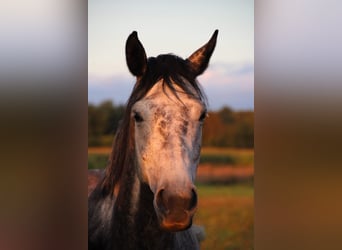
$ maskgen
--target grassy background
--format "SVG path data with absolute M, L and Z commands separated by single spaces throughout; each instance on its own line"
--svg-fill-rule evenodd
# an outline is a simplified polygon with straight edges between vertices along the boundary
M 254 223 L 254 190 L 252 185 L 238 185 L 226 186 L 219 186 L 197 185 L 199 196 L 199 205 L 194 220 L 195 225 L 205 226 L 206 238 L 201 244 L 201 249 L 204 250 L 221 250 L 253 249 Z
M 94 169 L 101 168 L 105 168 L 107 164 L 109 156 L 108 154 L 88 154 L 88 169 Z

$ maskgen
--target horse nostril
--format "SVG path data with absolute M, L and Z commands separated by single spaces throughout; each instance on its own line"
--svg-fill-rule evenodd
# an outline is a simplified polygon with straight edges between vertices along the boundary
M 163 213 L 167 213 L 167 207 L 166 209 L 167 204 L 167 200 L 165 200 L 164 189 L 160 189 L 157 194 L 156 201 L 157 206 L 159 210 Z
M 194 189 L 190 190 L 192 191 L 191 199 L 189 205 L 189 210 L 193 210 L 197 205 L 197 194 L 195 190 Z

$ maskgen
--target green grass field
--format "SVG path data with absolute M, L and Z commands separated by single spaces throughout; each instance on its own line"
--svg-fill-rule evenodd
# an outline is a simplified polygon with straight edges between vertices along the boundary
M 196 213 L 194 221 L 195 224 L 205 227 L 206 234 L 206 238 L 201 244 L 201 249 L 204 250 L 224 250 L 242 250 L 253 249 L 254 225 L 254 191 L 253 186 L 248 185 L 216 186 L 198 185 L 199 201 L 199 207 Z

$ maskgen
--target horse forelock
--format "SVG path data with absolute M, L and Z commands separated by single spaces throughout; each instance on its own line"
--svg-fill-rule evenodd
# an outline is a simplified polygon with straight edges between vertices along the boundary
M 160 55 L 157 57 L 150 57 L 147 62 L 147 68 L 146 72 L 142 77 L 138 79 L 131 96 L 129 102 L 129 104 L 131 99 L 133 102 L 132 104 L 142 99 L 149 91 L 153 86 L 161 80 L 163 80 L 163 85 L 171 90 L 174 95 L 177 96 L 177 91 L 174 85 L 176 85 L 182 89 L 185 93 L 191 96 L 195 96 L 193 90 L 195 90 L 196 97 L 198 97 L 205 103 L 207 103 L 207 99 L 196 78 L 186 60 L 174 55 L 170 54 L 166 54 L 164 55 Z

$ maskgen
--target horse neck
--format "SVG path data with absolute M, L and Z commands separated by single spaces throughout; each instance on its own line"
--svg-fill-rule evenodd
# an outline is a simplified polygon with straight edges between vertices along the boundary
M 160 230 L 156 214 L 154 210 L 153 203 L 154 196 L 148 185 L 141 183 L 137 175 L 134 171 L 129 171 L 131 172 L 126 174 L 119 191 L 118 198 L 121 204 L 116 204 L 114 211 L 113 231 L 114 235 L 115 246 L 118 246 L 117 249 L 172 249 L 172 246 L 174 234 Z

